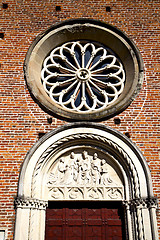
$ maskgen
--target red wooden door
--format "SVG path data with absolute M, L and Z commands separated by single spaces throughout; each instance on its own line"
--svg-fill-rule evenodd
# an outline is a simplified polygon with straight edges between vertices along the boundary
M 51 202 L 48 207 L 46 213 L 46 225 L 45 240 L 120 240 L 125 239 L 124 233 L 123 218 L 123 214 L 121 210 L 121 207 L 119 203 L 95 202 L 61 202 L 59 203 L 55 202 Z

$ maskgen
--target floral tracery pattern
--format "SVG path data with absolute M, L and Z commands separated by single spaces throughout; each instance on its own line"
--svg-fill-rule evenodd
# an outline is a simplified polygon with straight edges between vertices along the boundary
M 97 43 L 92 43 L 84 41 L 79 41 L 75 42 L 68 42 L 52 50 L 49 56 L 44 61 L 41 73 L 41 78 L 44 89 L 53 102 L 66 109 L 76 112 L 89 112 L 102 110 L 117 100 L 123 91 L 125 82 L 125 72 L 122 64 L 120 61 L 111 50 L 102 46 Z

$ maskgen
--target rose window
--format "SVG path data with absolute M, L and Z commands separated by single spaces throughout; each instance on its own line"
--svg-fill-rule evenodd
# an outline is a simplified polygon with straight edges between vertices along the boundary
M 54 25 L 38 36 L 36 38 L 31 45 L 26 55 L 24 66 L 25 79 L 29 90 L 33 99 L 44 111 L 53 116 L 68 121 L 102 121 L 110 118 L 122 112 L 128 107 L 138 94 L 141 88 L 143 80 L 143 62 L 139 51 L 135 45 L 123 32 L 112 26 L 99 21 L 88 19 L 75 19 L 66 21 Z
M 46 93 L 51 99 L 55 103 L 68 110 L 81 113 L 92 112 L 105 109 L 109 105 L 115 102 L 122 93 L 125 85 L 125 70 L 120 60 L 112 50 L 96 42 L 89 42 L 81 40 L 83 41 L 69 42 L 57 47 L 53 50 L 50 53 L 45 59 L 43 65 L 41 73 L 41 80 Z

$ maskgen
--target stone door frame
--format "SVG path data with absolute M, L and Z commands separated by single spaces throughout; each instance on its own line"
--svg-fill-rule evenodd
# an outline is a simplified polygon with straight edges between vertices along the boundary
M 119 132 L 109 127 L 104 126 L 100 124 L 83 122 L 85 123 L 80 123 L 68 124 L 58 128 L 45 135 L 31 148 L 26 157 L 22 166 L 19 179 L 18 192 L 15 202 L 16 207 L 15 240 L 44 240 L 45 230 L 45 213 L 49 198 L 45 185 L 49 170 L 54 161 L 62 155 L 66 148 L 70 149 L 75 148 L 81 144 L 82 149 L 89 145 L 105 153 L 106 152 L 113 156 L 113 163 L 118 166 L 120 176 L 122 176 L 124 188 L 124 194 L 121 200 L 125 209 L 126 229 L 126 237 L 130 240 L 140 240 L 149 239 L 153 240 L 158 239 L 157 225 L 156 220 L 156 209 L 157 203 L 153 193 L 151 175 L 145 159 L 136 146 L 125 136 Z

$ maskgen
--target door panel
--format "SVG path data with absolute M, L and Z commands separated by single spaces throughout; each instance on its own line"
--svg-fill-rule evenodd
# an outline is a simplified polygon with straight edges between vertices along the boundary
M 106 202 L 50 202 L 46 212 L 46 227 L 45 240 L 120 240 L 125 239 L 124 230 L 124 220 L 123 213 L 119 202 L 112 202 L 114 203 Z

